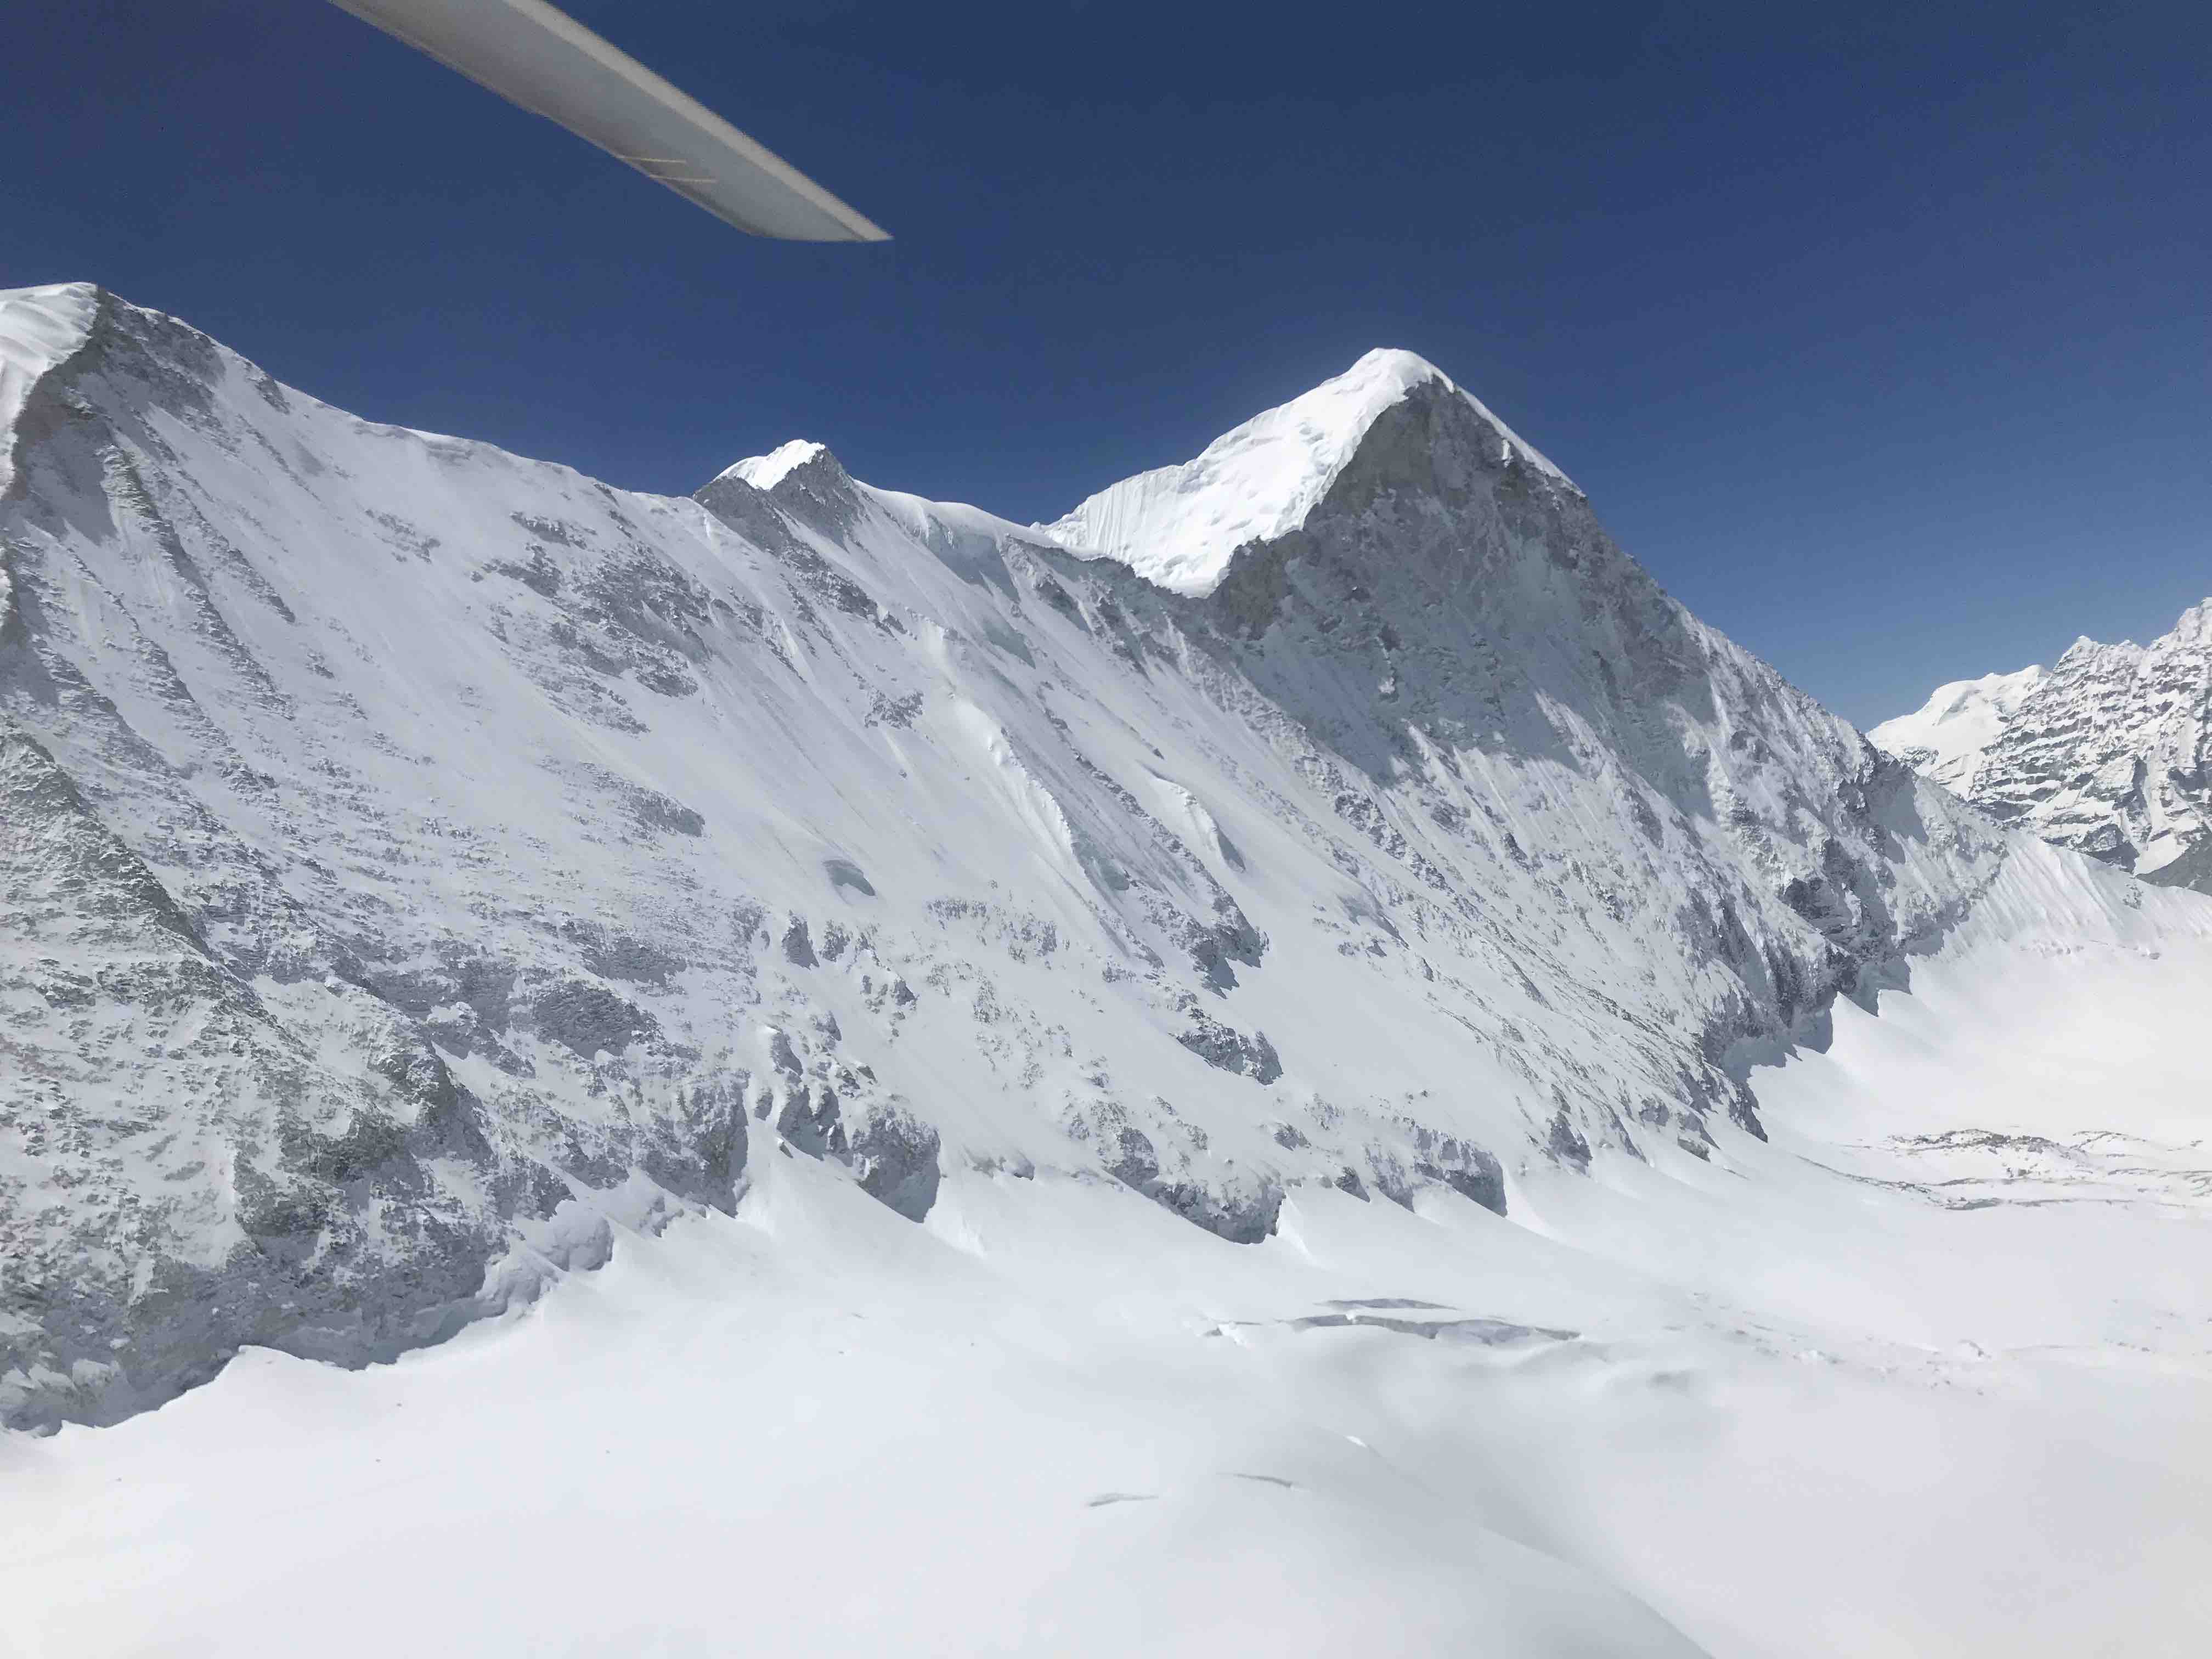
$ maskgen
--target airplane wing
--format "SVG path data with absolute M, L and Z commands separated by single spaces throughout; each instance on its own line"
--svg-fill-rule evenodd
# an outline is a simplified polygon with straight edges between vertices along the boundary
M 520 106 L 556 122 L 736 227 L 752 234 L 792 240 L 887 240 L 889 234 L 685 94 L 544 0 L 332 0 L 342 9 L 471 78 Z

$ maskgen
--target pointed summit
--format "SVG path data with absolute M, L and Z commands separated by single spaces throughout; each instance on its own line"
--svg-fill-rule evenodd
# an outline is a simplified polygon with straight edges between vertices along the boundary
M 762 491 L 771 490 L 792 472 L 827 453 L 826 447 L 817 441 L 795 439 L 784 443 L 765 455 L 745 458 L 726 469 L 720 477 L 738 478 Z
M 819 441 L 792 439 L 763 455 L 750 457 L 732 464 L 696 492 L 693 498 L 724 520 L 755 536 L 776 540 L 787 535 L 778 514 L 793 517 L 834 534 L 849 524 L 860 507 L 859 489 L 834 453 Z
M 1434 385 L 1464 399 L 1497 428 L 1511 451 L 1550 478 L 1572 488 L 1561 471 L 1431 363 L 1411 351 L 1380 348 L 1365 353 L 1349 370 L 1279 407 L 1265 411 L 1214 441 L 1197 459 L 1127 478 L 1090 497 L 1060 520 L 1038 527 L 1073 550 L 1119 559 L 1158 586 L 1192 596 L 1211 593 L 1223 580 L 1234 550 L 1248 543 L 1273 539 L 1297 527 L 1333 484 L 1377 418 L 1419 387 Z
M 727 467 L 694 495 L 710 506 L 733 497 L 768 496 L 787 508 L 810 500 L 818 504 L 834 500 L 849 500 L 854 483 L 834 453 L 819 441 L 792 439 L 763 455 L 748 457 Z

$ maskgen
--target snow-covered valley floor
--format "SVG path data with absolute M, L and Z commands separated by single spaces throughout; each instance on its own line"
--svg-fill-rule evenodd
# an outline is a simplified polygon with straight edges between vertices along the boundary
M 1313 1188 L 1290 1195 L 1273 1237 L 1232 1245 L 1113 1183 L 957 1173 L 918 1226 L 757 1127 L 750 1185 L 733 1218 L 690 1212 L 621 1237 L 609 1266 L 567 1278 L 533 1309 L 364 1372 L 250 1351 L 214 1383 L 116 1426 L 0 1438 L 0 1649 L 14 1655 L 539 1654 L 1136 1653 L 1835 1656 L 2197 1654 L 2212 1624 L 2212 1127 L 2192 1048 L 2212 942 L 2164 930 L 2156 946 L 2062 944 L 2067 870 L 2055 860 L 2017 860 L 1987 915 L 1868 1013 L 1840 1003 L 1832 1046 L 1759 1074 L 1770 1146 L 1730 1132 L 1727 1170 L 1602 1158 L 1588 1178 L 1540 1164 L 1515 1183 L 1508 1220 L 1438 1188 L 1407 1209 Z

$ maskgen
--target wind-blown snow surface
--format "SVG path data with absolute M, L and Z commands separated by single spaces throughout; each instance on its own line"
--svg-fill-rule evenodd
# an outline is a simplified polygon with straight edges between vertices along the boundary
M 2001 819 L 2157 883 L 2212 892 L 2212 599 L 2185 611 L 2172 630 L 2146 646 L 2078 639 L 2048 671 L 2039 667 L 1940 687 L 1922 709 L 1875 726 L 1870 738 Z
M 989 517 L 855 483 L 824 451 L 671 501 L 315 404 L 181 325 L 106 296 L 21 403 L 0 530 L 0 857 L 10 896 L 0 969 L 0 1379 L 10 1421 L 60 1431 L 0 1439 L 0 1597 L 27 1653 L 248 1651 L 388 1647 L 388 1619 L 328 1620 L 328 1577 L 376 1583 L 456 1651 L 1288 1651 L 1766 1654 L 2179 1652 L 2205 1610 L 2203 1093 L 2177 1041 L 2203 1000 L 2212 908 L 1995 830 L 1681 611 L 1479 405 L 1431 377 L 1375 408 L 1315 499 L 1193 596 Z

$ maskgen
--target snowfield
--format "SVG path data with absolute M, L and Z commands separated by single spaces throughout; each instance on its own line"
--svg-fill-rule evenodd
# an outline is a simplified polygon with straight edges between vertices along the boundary
M 1834 1045 L 1759 1079 L 1776 1141 L 1700 1187 L 1623 1162 L 1601 1184 L 1556 1170 L 1516 1187 L 1518 1222 L 1440 1192 L 1405 1210 L 1323 1189 L 1297 1194 L 1264 1243 L 1226 1245 L 1120 1188 L 964 1171 L 917 1228 L 810 1160 L 763 1150 L 738 1212 L 621 1232 L 612 1259 L 522 1314 L 362 1373 L 252 1350 L 214 1383 L 119 1426 L 0 1442 L 0 1571 L 22 1654 L 155 1654 L 384 1651 L 386 1619 L 329 1612 L 334 1583 L 404 1585 L 404 1619 L 457 1653 L 1091 1653 L 1342 1652 L 1759 1656 L 2193 1654 L 2212 1614 L 2212 1510 L 2203 1502 L 2212 1424 L 2202 1079 L 2160 1037 L 2186 1023 L 2212 947 L 2149 957 L 2142 929 L 2043 952 L 2002 938 L 1915 963 L 1913 992 L 1884 994 L 1879 1019 L 1844 1004 Z M 2040 1162 L 2033 1194 L 1997 1199 L 2021 1165 Z
M 313 402 L 177 322 L 82 287 L 0 295 L 10 477 L 0 507 L 0 1654 L 725 1653 L 1904 1656 L 2195 1655 L 2212 1622 L 2212 1130 L 2194 1036 L 2212 969 L 2212 904 L 2003 828 L 1874 747 L 1660 592 L 1556 470 L 1419 358 L 1393 352 L 1042 530 L 858 483 L 815 443 L 738 464 L 688 501 L 638 495 L 466 441 L 373 425 Z

